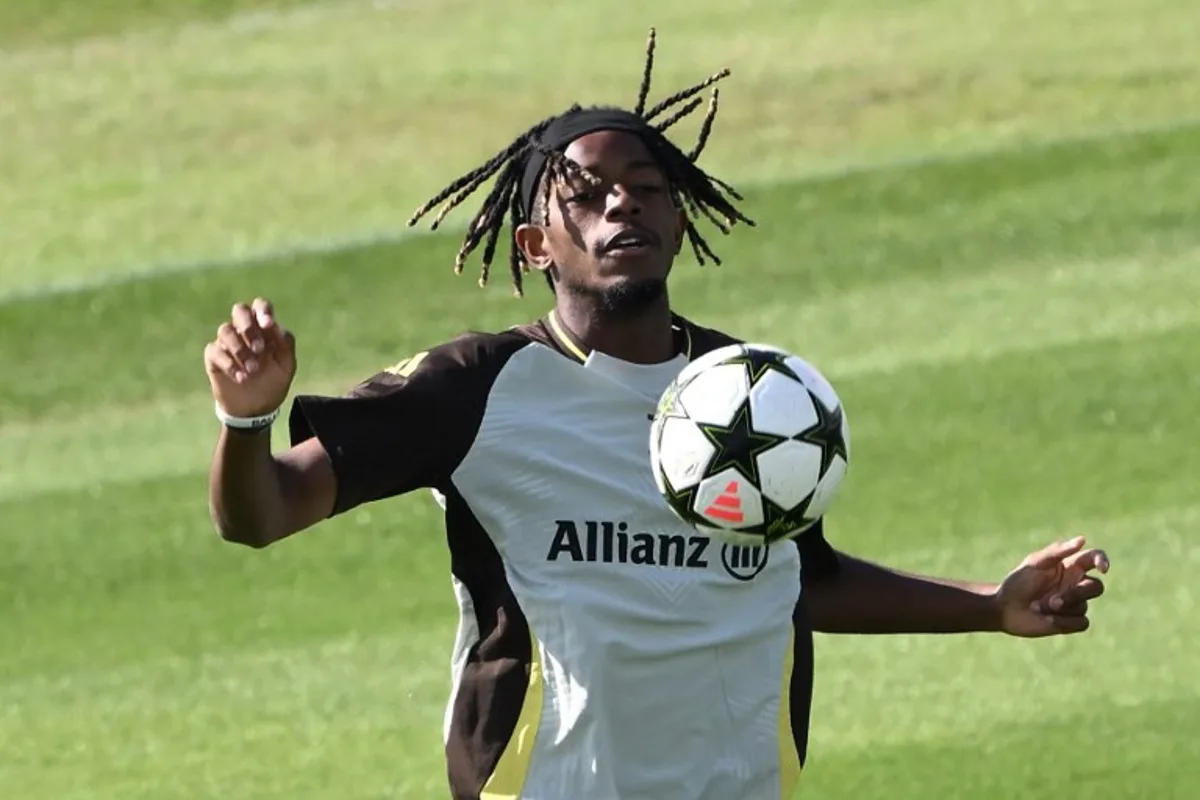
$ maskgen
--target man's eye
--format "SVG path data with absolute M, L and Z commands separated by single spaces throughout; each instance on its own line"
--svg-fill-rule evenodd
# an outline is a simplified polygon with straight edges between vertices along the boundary
M 584 203 L 593 201 L 598 197 L 598 193 L 592 190 L 588 190 L 571 195 L 567 198 L 567 202 L 572 203 Z

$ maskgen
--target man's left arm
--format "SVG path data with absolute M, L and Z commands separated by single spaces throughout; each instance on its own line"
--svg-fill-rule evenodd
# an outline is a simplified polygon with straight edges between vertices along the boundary
M 823 556 L 826 563 L 804 586 L 806 602 L 814 630 L 827 633 L 853 633 L 862 634 L 1004 632 L 1018 636 L 1035 637 L 1082 632 L 1089 627 L 1088 602 L 1103 594 L 1104 584 L 1090 571 L 1108 572 L 1108 556 L 1100 549 L 1084 549 L 1085 541 L 1082 537 L 1055 544 L 1030 554 L 1000 582 L 992 584 L 943 579 L 907 573 L 865 561 L 829 548 Z

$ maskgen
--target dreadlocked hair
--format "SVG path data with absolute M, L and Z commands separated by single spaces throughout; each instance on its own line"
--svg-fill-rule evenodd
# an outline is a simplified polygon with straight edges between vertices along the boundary
M 559 118 L 585 109 L 576 104 L 566 111 L 536 123 L 480 166 L 457 178 L 416 210 L 406 224 L 411 227 L 441 204 L 430 225 L 435 231 L 448 214 L 493 177 L 496 181 L 467 227 L 467 232 L 454 260 L 455 274 L 462 273 L 467 257 L 482 244 L 483 248 L 479 286 L 486 286 L 506 216 L 512 232 L 527 222 L 547 223 L 550 196 L 555 183 L 577 177 L 595 185 L 600 179 L 541 140 L 544 133 Z M 664 173 L 673 202 L 684 212 L 686 237 L 699 264 L 722 263 L 694 224 L 702 216 L 726 235 L 737 222 L 754 225 L 733 203 L 744 199 L 733 187 L 707 173 L 695 163 L 709 141 L 718 108 L 719 93 L 715 85 L 732 73 L 725 68 L 700 82 L 673 94 L 647 109 L 654 63 L 656 32 L 651 28 L 646 47 L 644 65 L 634 113 L 660 135 L 696 111 L 704 103 L 701 93 L 712 87 L 707 109 L 695 145 L 686 154 L 664 136 L 644 137 L 651 154 Z M 545 157 L 546 165 L 531 214 L 526 211 L 521 195 L 522 176 L 529 159 L 535 152 Z M 523 297 L 523 277 L 531 268 L 510 233 L 509 267 L 515 296 Z

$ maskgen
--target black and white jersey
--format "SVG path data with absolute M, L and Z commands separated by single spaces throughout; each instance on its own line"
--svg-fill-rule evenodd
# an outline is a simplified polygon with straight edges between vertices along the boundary
M 367 380 L 345 397 L 297 396 L 289 421 L 293 444 L 316 435 L 329 453 L 339 482 L 335 513 L 420 489 L 432 490 L 442 503 L 460 623 L 452 655 L 453 688 L 446 712 L 444 734 L 451 792 L 456 800 L 535 798 L 539 800 L 777 800 L 792 797 L 805 756 L 812 685 L 812 637 L 801 600 L 802 566 L 835 563 L 818 524 L 794 543 L 758 548 L 725 546 L 678 521 L 655 489 L 649 457 L 649 428 L 660 395 L 688 360 L 736 340 L 676 317 L 677 356 L 666 363 L 642 366 L 584 350 L 551 313 L 536 323 L 497 333 L 470 333 L 421 353 Z

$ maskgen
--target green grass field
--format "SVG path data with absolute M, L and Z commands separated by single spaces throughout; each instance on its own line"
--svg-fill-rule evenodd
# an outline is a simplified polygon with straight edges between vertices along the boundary
M 295 4 L 246 0 L 5 0 L 0 9 L 0 525 L 0 797 L 16 800 L 442 798 L 441 723 L 454 621 L 443 535 L 427 496 L 369 506 L 262 553 L 221 544 L 208 522 L 205 472 L 216 432 L 200 351 L 233 302 L 267 294 L 300 340 L 299 391 L 339 391 L 382 366 L 464 329 L 494 329 L 542 314 L 550 296 L 535 282 L 525 301 L 512 300 L 503 269 L 485 292 L 450 271 L 460 229 L 433 236 L 402 229 L 412 208 L 530 123 L 574 100 L 633 102 L 646 28 L 659 26 L 659 97 L 728 64 L 732 69 L 706 166 L 744 188 L 759 228 L 716 239 L 725 266 L 679 265 L 672 292 L 679 310 L 701 322 L 792 348 L 812 359 L 836 382 L 850 413 L 856 462 L 829 528 L 840 547 L 901 568 L 996 580 L 1032 547 L 1081 532 L 1109 551 L 1114 567 L 1087 636 L 1038 643 L 991 637 L 821 638 L 806 798 L 1190 799 L 1200 778 L 1200 642 L 1193 575 L 1200 566 L 1196 400 L 1200 393 L 1200 6 L 1190 0 L 662 0 L 626 10 L 524 0 Z

